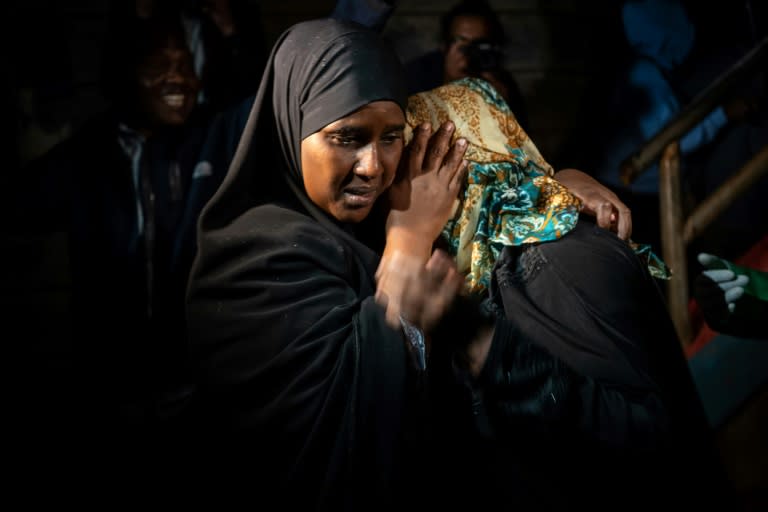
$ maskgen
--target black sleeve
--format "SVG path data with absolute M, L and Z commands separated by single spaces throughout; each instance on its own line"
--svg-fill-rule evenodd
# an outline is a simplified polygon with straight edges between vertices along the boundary
M 488 423 L 485 429 L 488 434 L 497 437 L 520 434 L 540 436 L 567 433 L 569 437 L 575 436 L 585 442 L 598 444 L 610 448 L 644 451 L 657 444 L 667 430 L 667 417 L 659 395 L 652 392 L 638 393 L 601 383 L 592 378 L 578 374 L 562 361 L 534 343 L 521 339 L 505 319 L 501 317 L 496 324 L 497 330 L 489 357 L 476 385 L 482 395 L 483 407 Z

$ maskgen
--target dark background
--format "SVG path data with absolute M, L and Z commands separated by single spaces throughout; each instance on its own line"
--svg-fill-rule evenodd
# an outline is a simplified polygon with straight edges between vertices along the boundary
M 17 165 L 5 166 L 5 172 L 18 168 L 76 130 L 90 116 L 104 108 L 104 101 L 98 86 L 99 69 L 109 5 L 108 0 L 15 0 L 1 8 L 6 12 L 2 21 L 8 80 L 4 80 L 4 105 L 10 113 L 5 118 L 13 123 L 14 137 L 6 139 L 8 160 Z M 530 132 L 545 157 L 556 163 L 569 133 L 585 121 L 579 109 L 586 87 L 599 80 L 604 69 L 623 57 L 624 49 L 617 0 L 595 0 L 588 2 L 572 0 L 496 0 L 490 2 L 499 14 L 507 32 L 506 65 L 516 76 L 529 107 Z M 698 26 L 700 42 L 715 47 L 720 44 L 749 46 L 756 36 L 753 32 L 765 34 L 766 1 L 741 1 L 710 6 L 701 2 L 688 1 L 690 11 Z M 437 46 L 438 16 L 455 3 L 447 0 L 402 0 L 385 30 L 403 59 L 408 59 Z M 283 30 L 296 21 L 327 15 L 336 3 L 331 0 L 249 0 L 260 7 L 265 44 L 270 45 Z
M 10 124 L 10 134 L 0 138 L 4 160 L 0 177 L 23 171 L 24 165 L 76 131 L 85 121 L 106 107 L 99 86 L 99 74 L 109 6 L 108 0 L 15 0 L 0 6 L 3 77 L 1 90 L 3 119 Z M 492 0 L 507 31 L 506 66 L 517 78 L 528 106 L 531 136 L 543 154 L 556 168 L 569 165 L 562 155 L 571 134 L 590 119 L 582 107 L 587 89 L 601 80 L 607 70 L 625 56 L 617 0 Z M 764 492 L 768 476 L 768 417 L 768 395 L 763 390 L 749 407 L 733 417 L 718 433 L 726 462 L 736 485 L 746 493 Z M 713 3 L 685 1 L 698 28 L 699 45 L 715 54 L 747 48 L 768 32 L 767 1 L 760 0 Z M 447 0 L 402 0 L 385 32 L 405 60 L 437 46 L 438 16 L 455 3 Z M 253 1 L 260 7 L 264 39 L 268 47 L 292 22 L 328 15 L 336 2 L 329 0 Z M 60 291 L 52 277 L 48 300 L 55 309 L 64 304 Z M 715 61 L 709 71 L 713 78 L 729 66 Z M 41 262 L 41 267 L 59 268 L 66 262 Z M 10 296 L 14 286 L 24 286 L 23 278 L 14 275 Z M 43 282 L 47 276 L 35 276 Z

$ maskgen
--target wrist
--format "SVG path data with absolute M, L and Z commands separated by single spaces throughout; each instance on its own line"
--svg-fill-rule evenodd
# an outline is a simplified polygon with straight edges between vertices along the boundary
M 432 249 L 433 241 L 428 239 L 428 237 L 420 236 L 406 229 L 400 228 L 390 228 L 387 232 L 386 237 L 385 254 L 401 253 L 416 258 L 425 262 L 429 259 Z

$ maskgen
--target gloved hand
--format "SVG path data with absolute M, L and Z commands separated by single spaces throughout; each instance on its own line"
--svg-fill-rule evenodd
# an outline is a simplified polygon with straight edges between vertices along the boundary
M 698 261 L 706 268 L 695 278 L 693 292 L 708 325 L 715 331 L 735 336 L 758 339 L 768 339 L 768 273 L 735 264 L 711 254 L 702 253 L 698 255 Z
M 722 294 L 724 301 L 729 313 L 735 312 L 737 302 L 744 294 L 745 288 L 749 282 L 749 276 L 737 273 L 731 269 L 726 261 L 716 256 L 705 253 L 700 253 L 697 257 L 698 260 L 707 270 L 702 271 L 701 275 L 710 280 L 717 286 L 718 290 L 711 290 L 712 286 L 704 281 L 699 285 L 710 290 L 702 290 L 702 296 L 708 296 Z M 700 293 L 696 293 L 698 300 Z

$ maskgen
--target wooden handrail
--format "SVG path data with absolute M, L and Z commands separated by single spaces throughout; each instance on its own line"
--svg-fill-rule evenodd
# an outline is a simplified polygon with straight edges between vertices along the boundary
M 765 147 L 739 170 L 696 207 L 692 213 L 686 218 L 683 213 L 681 197 L 680 158 L 678 143 L 674 141 L 666 147 L 660 161 L 659 172 L 662 256 L 672 272 L 672 278 L 667 284 L 667 306 L 684 350 L 692 342 L 693 333 L 688 311 L 689 291 L 687 264 L 687 249 L 690 243 L 737 198 L 762 176 L 768 173 L 768 146 Z
M 682 231 L 684 243 L 688 244 L 705 229 L 714 220 L 740 195 L 745 191 L 762 176 L 768 173 L 768 146 L 766 146 L 748 162 L 736 173 L 723 183 L 708 197 L 698 205 L 688 217 Z
M 766 36 L 726 72 L 725 72 L 703 91 L 673 119 L 653 137 L 645 143 L 622 163 L 620 168 L 621 180 L 626 185 L 631 183 L 655 161 L 659 159 L 663 150 L 671 143 L 678 140 L 717 106 L 724 94 L 754 70 L 768 54 L 768 36 Z

